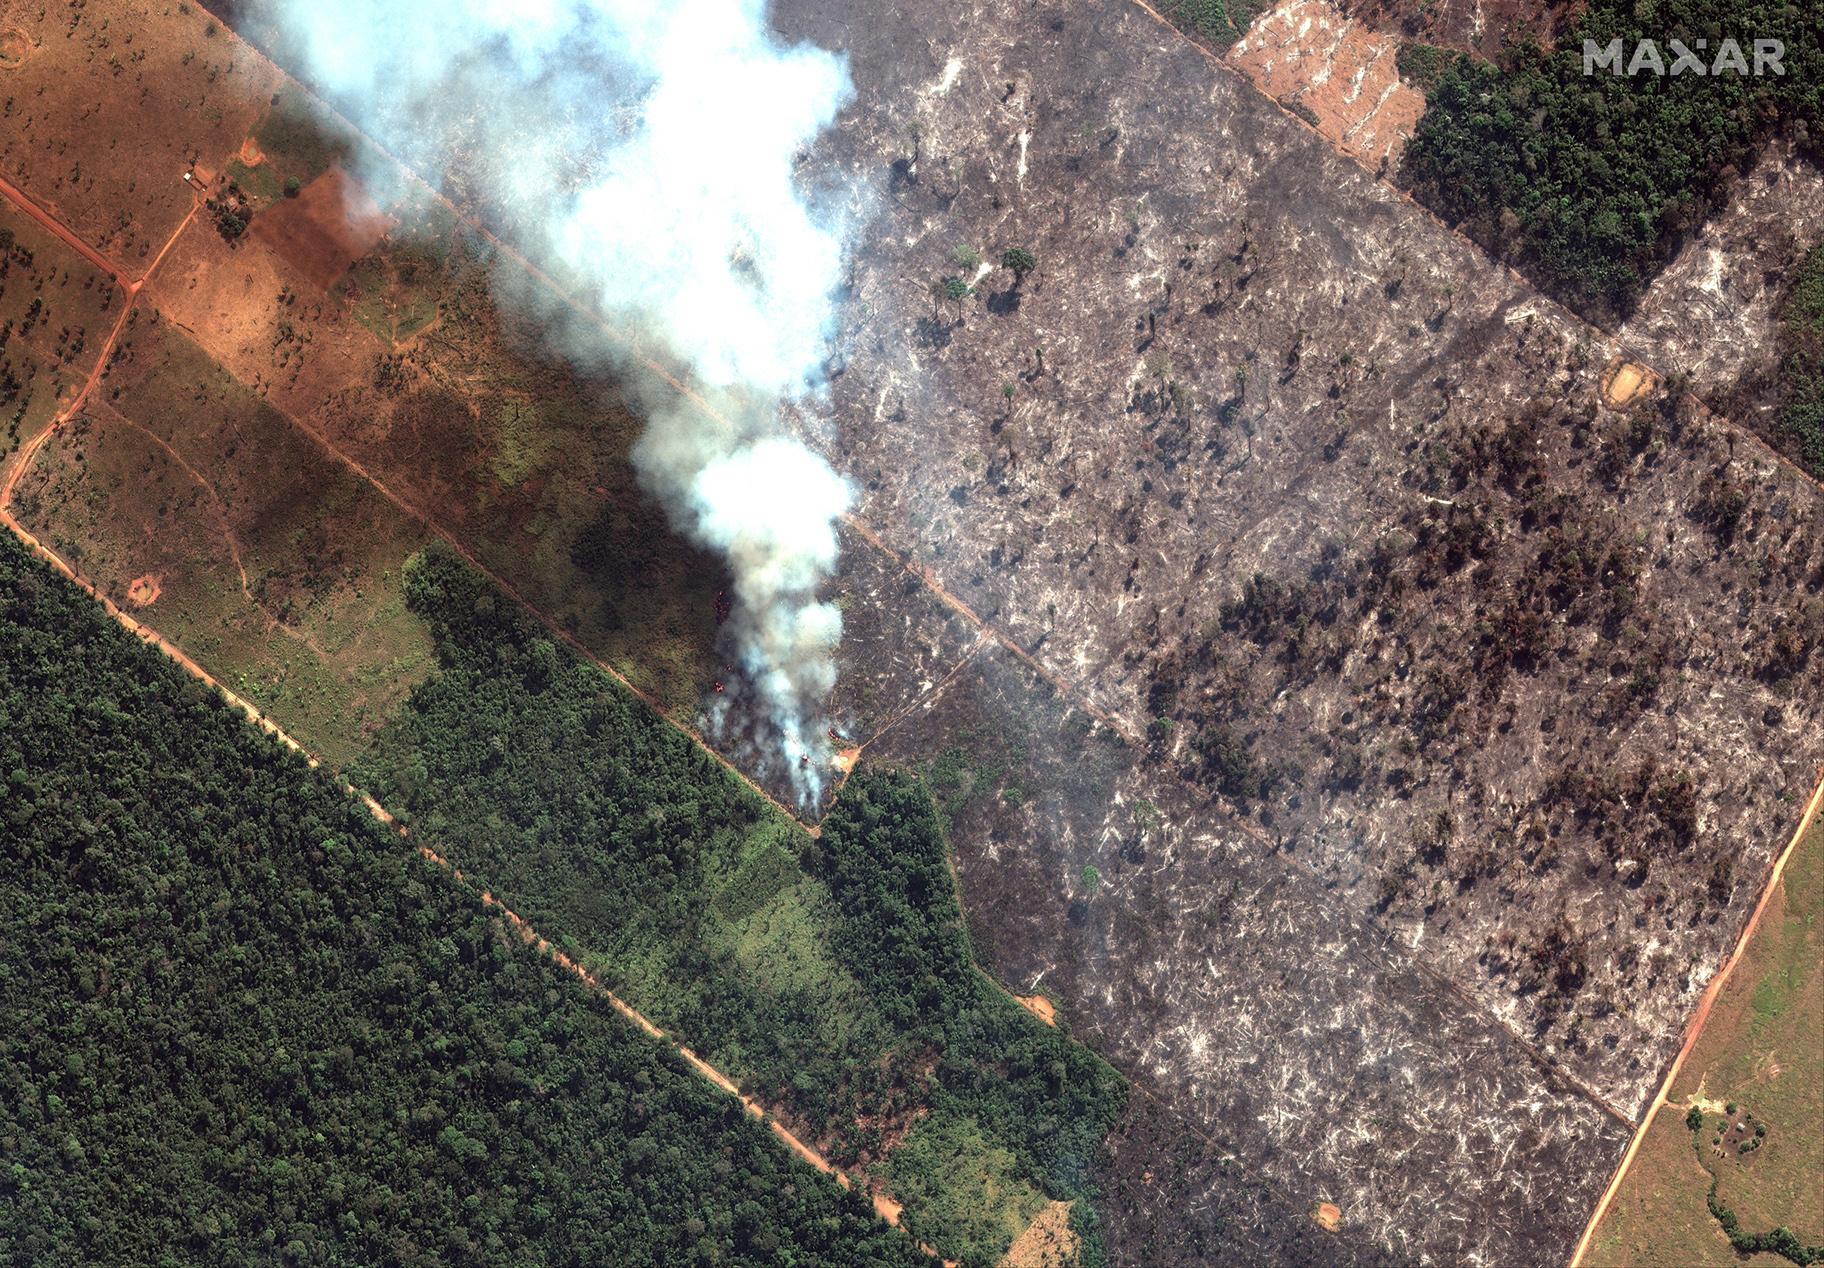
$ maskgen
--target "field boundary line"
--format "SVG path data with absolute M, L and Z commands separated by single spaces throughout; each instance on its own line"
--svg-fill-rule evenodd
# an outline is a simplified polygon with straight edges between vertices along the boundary
M 1214 50 L 1167 18 L 1147 0 L 1125 0 L 1164 27 L 1215 66 L 1241 80 L 1246 87 L 1341 158 L 1368 173 L 1374 183 L 1385 188 L 1407 206 L 1470 249 L 1477 256 L 1502 271 L 1534 301 L 1550 305 L 1574 327 L 1595 334 L 1631 360 L 1653 372 L 1663 384 L 1669 378 L 1625 341 L 1621 330 L 1610 331 L 1575 312 L 1545 292 L 1510 263 L 1494 256 L 1488 249 L 1419 200 L 1412 193 L 1353 157 L 1323 134 L 1321 130 L 1265 90 L 1229 58 L 1228 53 Z M 1693 391 L 1685 390 L 1677 399 L 1699 406 L 1706 416 L 1719 422 L 1726 432 L 1746 438 L 1773 460 L 1824 495 L 1824 481 L 1798 464 L 1750 427 L 1713 408 Z M 1380 35 L 1364 23 L 1363 29 Z M 1347 21 L 1355 20 L 1337 10 Z
M 1757 904 L 1730 953 L 1708 984 L 1686 1031 L 1685 1038 L 1655 1096 L 1640 1121 L 1626 1152 L 1589 1220 L 1569 1262 L 1569 1268 L 1580 1268 L 1598 1225 L 1608 1211 L 1644 1138 L 1658 1117 L 1660 1110 L 1668 1105 L 1668 1095 L 1688 1056 L 1695 1049 L 1716 999 L 1741 960 L 1783 876 L 1785 868 L 1824 806 L 1824 769 L 1820 770 L 1818 783 L 1787 846 L 1774 858 Z
M 253 55 L 264 59 L 328 114 L 387 157 L 399 172 L 431 194 L 465 226 L 486 240 L 566 306 L 604 334 L 712 420 L 730 426 L 714 406 L 646 352 L 640 343 L 570 292 L 511 243 L 503 239 L 477 217 L 457 205 L 310 87 L 230 28 L 230 33 Z M 842 522 L 980 634 L 1003 647 L 1057 693 L 1116 734 L 1149 763 L 1139 736 L 1120 716 L 1091 702 L 1089 688 L 1071 683 L 945 586 L 933 567 L 889 545 L 875 529 L 852 512 L 844 512 Z M 814 837 L 820 832 L 769 794 L 694 729 L 672 716 L 586 647 L 580 639 L 530 603 L 518 591 L 480 563 L 456 537 L 396 495 L 313 428 L 286 411 L 278 411 L 433 532 L 541 622 L 554 635 L 615 678 L 739 778 Z M 1415 970 L 1508 1036 L 1545 1075 L 1591 1101 L 1600 1110 L 1626 1125 L 1634 1121 L 1523 1037 L 1516 1028 L 1446 974 L 1411 956 L 1405 957 Z M 1220 796 L 1212 794 L 1212 805 L 1242 833 L 1263 846 L 1270 857 L 1282 854 L 1277 843 Z M 1399 946 L 1396 936 L 1369 913 L 1353 913 L 1350 917 L 1376 932 L 1389 946 Z M 1282 858 L 1283 865 L 1316 877 L 1308 862 Z
M 750 1115 L 766 1124 L 789 1150 L 810 1165 L 831 1176 L 845 1189 L 853 1189 L 855 1180 L 783 1125 L 763 1104 L 741 1092 L 736 1083 L 606 987 L 593 973 L 553 945 L 489 891 L 478 890 L 456 866 L 428 846 L 414 846 L 419 855 L 447 872 L 453 880 L 472 893 L 528 946 L 577 976 L 588 987 L 602 996 L 626 1019 L 680 1056 L 694 1072 L 719 1090 L 736 1098 Z M 334 770 L 252 703 L 219 680 L 159 632 L 127 613 L 8 513 L 0 509 L 0 518 L 26 548 L 99 604 L 127 632 L 165 656 L 290 751 L 300 755 L 311 769 Z M 343 792 L 359 800 L 373 819 L 409 842 L 409 830 L 373 796 L 335 775 Z M 880 1218 L 904 1232 L 897 1209 L 890 1199 L 865 1187 Z M 937 1253 L 924 1243 L 914 1241 L 922 1251 L 936 1259 Z

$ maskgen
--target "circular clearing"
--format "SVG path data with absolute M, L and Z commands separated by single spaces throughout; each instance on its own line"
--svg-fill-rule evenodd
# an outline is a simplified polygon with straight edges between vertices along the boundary
M 36 49 L 27 33 L 15 26 L 0 31 L 0 69 L 15 69 L 21 66 Z
M 158 599 L 161 591 L 160 578 L 153 574 L 146 574 L 132 580 L 128 587 L 128 598 L 135 607 L 143 608 L 152 604 Z

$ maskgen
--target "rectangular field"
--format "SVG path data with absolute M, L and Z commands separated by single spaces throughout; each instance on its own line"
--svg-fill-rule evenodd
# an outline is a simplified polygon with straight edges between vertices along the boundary
M 45 444 L 16 487 L 14 513 L 108 596 L 177 643 L 216 676 L 333 764 L 347 763 L 430 666 L 431 645 L 421 623 L 405 610 L 400 585 L 404 560 L 427 541 L 420 527 L 213 364 L 179 331 L 150 317 L 122 341 L 116 367 L 73 420 Z

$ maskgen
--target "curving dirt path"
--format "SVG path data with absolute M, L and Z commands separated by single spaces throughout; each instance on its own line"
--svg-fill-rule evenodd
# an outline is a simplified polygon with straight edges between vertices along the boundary
M 205 475 L 191 464 L 173 445 L 146 426 L 129 417 L 106 401 L 97 401 L 97 412 L 142 435 L 161 450 L 200 487 L 215 507 L 219 529 L 237 574 L 239 587 L 247 604 L 265 618 L 268 630 L 278 629 L 307 647 L 320 658 L 327 659 L 329 654 L 308 631 L 283 621 L 253 594 L 226 502 Z

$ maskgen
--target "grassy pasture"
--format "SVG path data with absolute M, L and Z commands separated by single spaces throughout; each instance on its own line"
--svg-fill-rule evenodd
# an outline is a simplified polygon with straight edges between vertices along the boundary
M 1755 1234 L 1786 1226 L 1806 1245 L 1824 1244 L 1824 1131 L 1824 928 L 1824 824 L 1815 824 L 1795 852 L 1743 959 L 1718 997 L 1702 1035 L 1658 1115 L 1592 1243 L 1587 1263 L 1605 1268 L 1749 1264 L 1769 1266 L 1791 1262 L 1765 1250 L 1744 1258 L 1735 1253 L 1705 1200 L 1714 1181 L 1719 1204 L 1734 1211 L 1743 1230 Z M 1739 1145 L 1756 1138 L 1752 1132 L 1725 1133 L 1720 1148 L 1713 1144 L 1732 1107 L 1768 1129 L 1759 1146 L 1743 1152 Z M 1692 1107 L 1700 1110 L 1701 1124 L 1695 1131 L 1686 1125 Z
M 16 494 L 20 515 L 122 606 L 136 607 L 128 590 L 137 578 L 155 578 L 159 596 L 136 613 L 332 763 L 347 763 L 430 665 L 431 645 L 421 623 L 404 608 L 400 571 L 406 557 L 424 543 L 421 530 L 346 468 L 329 458 L 289 423 L 211 364 L 179 331 L 162 327 L 141 332 L 120 383 L 105 379 L 102 398 L 44 447 Z

